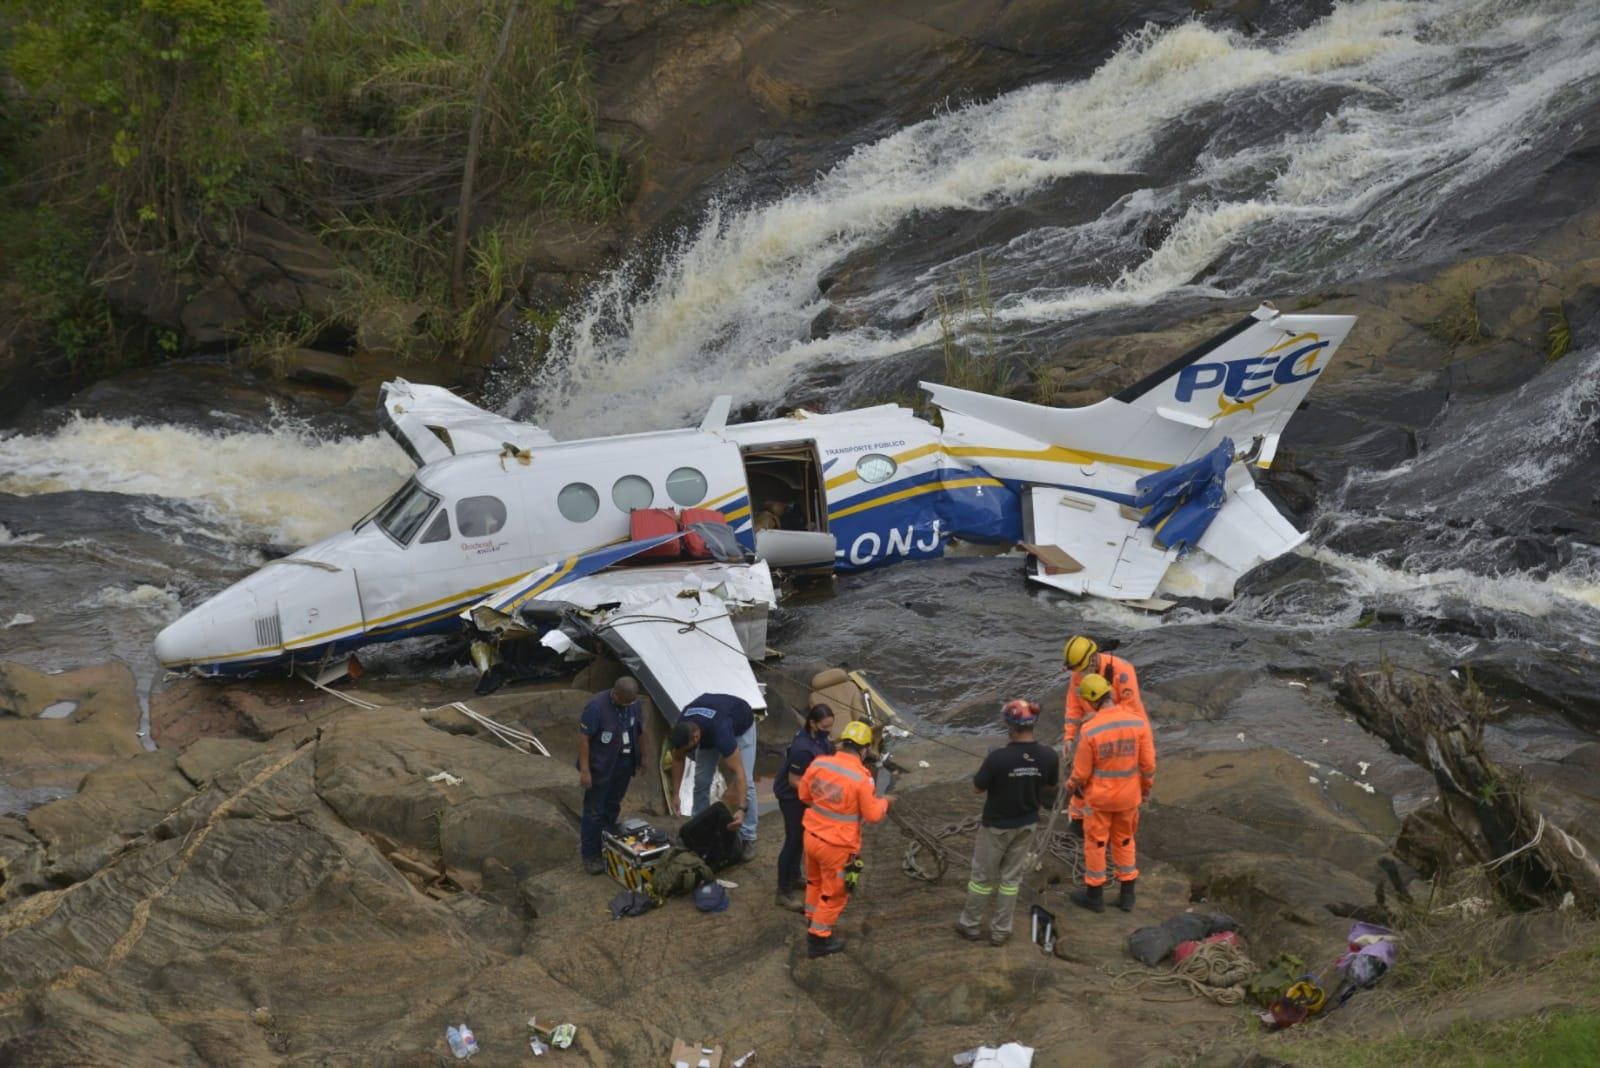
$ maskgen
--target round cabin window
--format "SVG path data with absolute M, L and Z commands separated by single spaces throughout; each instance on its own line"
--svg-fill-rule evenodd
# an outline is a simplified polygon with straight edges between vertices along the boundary
M 876 453 L 863 456 L 856 464 L 856 471 L 861 480 L 870 484 L 882 483 L 892 477 L 896 473 L 898 465 L 891 457 Z
M 693 467 L 680 467 L 669 474 L 666 481 L 667 494 L 674 503 L 682 507 L 691 507 L 700 503 L 706 497 L 707 483 L 705 476 Z
M 612 499 L 615 506 L 624 512 L 650 507 L 653 501 L 654 491 L 649 481 L 641 476 L 633 475 L 625 475 L 615 482 L 612 489 Z
M 560 514 L 569 521 L 576 523 L 586 522 L 595 516 L 599 507 L 600 499 L 596 490 L 585 483 L 575 482 L 564 487 L 558 494 L 557 503 Z

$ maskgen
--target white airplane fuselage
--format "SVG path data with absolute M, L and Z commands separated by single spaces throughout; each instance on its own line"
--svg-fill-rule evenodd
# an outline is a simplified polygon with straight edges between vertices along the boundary
M 372 515 L 347 530 L 269 564 L 193 609 L 158 635 L 155 652 L 165 667 L 208 675 L 249 673 L 320 664 L 367 644 L 461 629 L 463 610 L 541 566 L 627 539 L 633 509 L 697 507 L 718 512 L 748 547 L 755 547 L 753 512 L 774 497 L 791 502 L 787 527 L 833 536 L 834 569 L 844 571 L 942 555 L 950 538 L 1012 544 L 1101 507 L 1125 513 L 1105 521 L 1131 526 L 1126 513 L 1139 478 L 1193 460 L 1225 439 L 1258 443 L 1255 463 L 1268 464 L 1282 426 L 1351 327 L 1349 316 L 1268 316 L 1265 310 L 1124 394 L 1081 409 L 1053 409 L 940 387 L 927 387 L 943 410 L 943 429 L 894 404 L 844 412 L 570 441 L 465 451 L 463 429 L 452 446 L 463 453 L 423 460 L 412 479 Z M 1222 542 L 1238 542 L 1237 526 L 1264 512 L 1244 463 L 1233 463 L 1226 476 L 1230 500 L 1249 501 L 1195 558 L 1202 592 L 1231 594 L 1231 581 L 1244 566 L 1292 547 L 1301 537 L 1267 505 L 1266 533 L 1248 556 Z M 1136 554 L 1174 583 L 1180 553 L 1161 549 L 1152 530 L 1134 529 L 1102 538 L 1111 562 L 1076 586 L 1041 576 L 1039 581 L 1080 592 L 1118 597 L 1117 569 L 1130 576 Z M 1099 550 L 1087 542 L 1070 550 L 1088 560 Z M 431 456 L 444 451 L 431 439 L 419 442 Z

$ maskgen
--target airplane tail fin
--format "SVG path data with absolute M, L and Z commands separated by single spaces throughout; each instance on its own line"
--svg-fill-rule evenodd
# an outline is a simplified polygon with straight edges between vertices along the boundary
M 1213 433 L 1226 433 L 1243 447 L 1258 437 L 1263 442 L 1256 463 L 1269 466 L 1281 432 L 1354 326 L 1355 316 L 1282 314 L 1265 302 L 1249 316 L 1115 395 L 1115 400 L 1152 413 L 1167 421 L 1205 432 L 1208 442 Z

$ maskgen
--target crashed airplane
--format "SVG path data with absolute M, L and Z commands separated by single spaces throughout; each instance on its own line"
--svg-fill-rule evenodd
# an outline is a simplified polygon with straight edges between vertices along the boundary
M 1257 488 L 1248 466 L 1269 467 L 1285 426 L 1355 324 L 1351 316 L 1283 314 L 1265 303 L 1254 313 L 1115 396 L 1077 409 L 1046 407 L 925 382 L 943 429 L 894 404 L 832 414 L 799 411 L 783 418 L 728 426 L 729 397 L 718 397 L 699 427 L 561 442 L 536 426 L 496 416 L 436 387 L 390 382 L 382 390 L 383 425 L 419 465 L 414 478 L 351 529 L 274 561 L 195 608 L 159 633 L 155 653 L 168 669 L 220 676 L 289 670 L 332 675 L 361 645 L 466 629 L 489 646 L 515 636 L 539 638 L 551 654 L 577 658 L 606 649 L 633 669 L 669 722 L 701 692 L 725 692 L 767 706 L 749 663 L 765 656 L 766 611 L 776 603 L 771 570 L 848 571 L 941 556 L 952 539 L 1025 548 L 1032 583 L 1157 609 L 1165 596 L 1230 597 L 1237 577 L 1305 540 Z

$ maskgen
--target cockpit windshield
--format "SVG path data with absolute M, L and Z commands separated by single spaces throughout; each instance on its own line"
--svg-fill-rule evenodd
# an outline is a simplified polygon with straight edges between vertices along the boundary
M 402 545 L 407 545 L 421 527 L 438 503 L 438 498 L 412 479 L 379 508 L 375 516 L 375 521 L 382 530 Z

